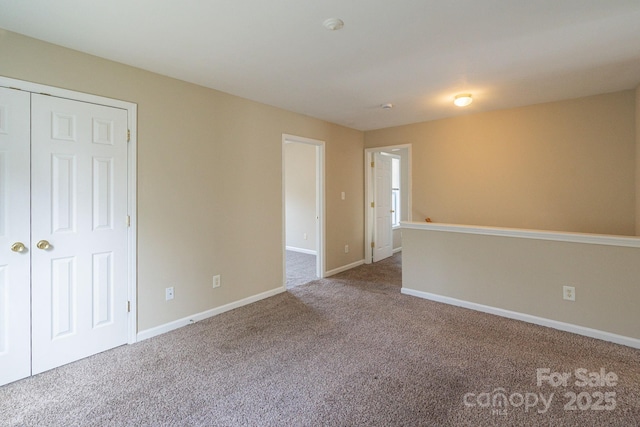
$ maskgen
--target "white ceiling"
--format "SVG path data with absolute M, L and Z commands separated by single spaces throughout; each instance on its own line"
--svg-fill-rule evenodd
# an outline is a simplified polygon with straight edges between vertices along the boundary
M 210 0 L 0 0 L 0 27 L 77 50 L 361 130 L 368 130 L 478 112 L 572 98 L 633 88 L 640 84 L 640 0 Z M 476 101 L 462 110 L 452 104 L 454 94 L 471 91 Z M 346 22 L 342 31 L 330 31 L 321 26 L 324 20 L 335 16 Z M 382 103 L 394 103 L 392 111 L 379 108 Z

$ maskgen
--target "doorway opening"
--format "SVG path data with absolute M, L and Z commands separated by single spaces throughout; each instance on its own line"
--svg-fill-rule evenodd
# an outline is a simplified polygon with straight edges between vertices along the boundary
M 284 287 L 291 288 L 324 277 L 324 156 L 325 142 L 292 135 L 283 134 L 282 142 L 283 184 L 283 255 Z
M 402 250 L 402 239 L 400 221 L 412 221 L 411 184 L 411 144 L 399 145 L 365 149 L 365 179 L 365 263 L 377 262 L 390 256 Z

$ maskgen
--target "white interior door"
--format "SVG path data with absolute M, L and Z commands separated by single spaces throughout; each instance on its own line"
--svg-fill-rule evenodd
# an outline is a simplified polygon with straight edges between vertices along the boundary
M 30 160 L 30 94 L 19 90 L 0 88 L 0 385 L 29 376 L 31 371 L 30 314 L 30 225 L 30 186 L 29 182 Z
M 31 246 L 32 268 L 32 369 L 33 374 L 127 343 L 127 111 L 120 109 L 37 94 L 32 94 L 32 176 L 32 241 Z
M 392 220 L 391 216 L 392 210 L 392 158 L 379 153 L 375 153 L 374 158 L 374 217 L 375 221 L 374 234 L 373 261 L 376 262 L 391 256 L 393 252 L 392 231 Z

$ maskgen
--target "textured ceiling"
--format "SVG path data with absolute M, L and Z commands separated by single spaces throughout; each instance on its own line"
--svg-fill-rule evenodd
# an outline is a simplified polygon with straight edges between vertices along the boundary
M 77 50 L 361 130 L 374 129 L 477 112 L 533 104 L 634 88 L 640 83 L 640 0 L 437 0 L 267 0 L 120 0 L 98 1 L 76 0 L 0 0 L 0 27 Z M 454 94 L 471 91 L 476 101 L 462 110 L 452 104 Z M 339 17 L 346 23 L 341 31 L 329 31 L 321 25 L 329 17 Z M 394 103 L 393 110 L 380 109 L 382 103 Z

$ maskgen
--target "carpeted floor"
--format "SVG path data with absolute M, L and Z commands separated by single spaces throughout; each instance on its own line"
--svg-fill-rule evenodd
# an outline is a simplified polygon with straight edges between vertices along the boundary
M 307 283 L 317 279 L 316 272 L 316 255 L 308 254 L 287 250 L 286 253 L 286 285 L 287 289 Z
M 486 426 L 638 426 L 640 422 L 640 351 L 630 348 L 400 294 L 400 254 L 374 265 L 365 265 L 330 278 L 312 282 L 276 296 L 130 346 L 124 346 L 0 388 L 0 424 L 36 426 Z M 577 387 L 574 372 L 582 367 L 591 372 L 614 372 L 618 380 L 608 385 Z M 561 378 L 553 373 L 571 372 L 567 386 L 536 385 L 536 370 L 547 368 L 551 379 Z M 572 405 L 572 392 L 578 401 Z

